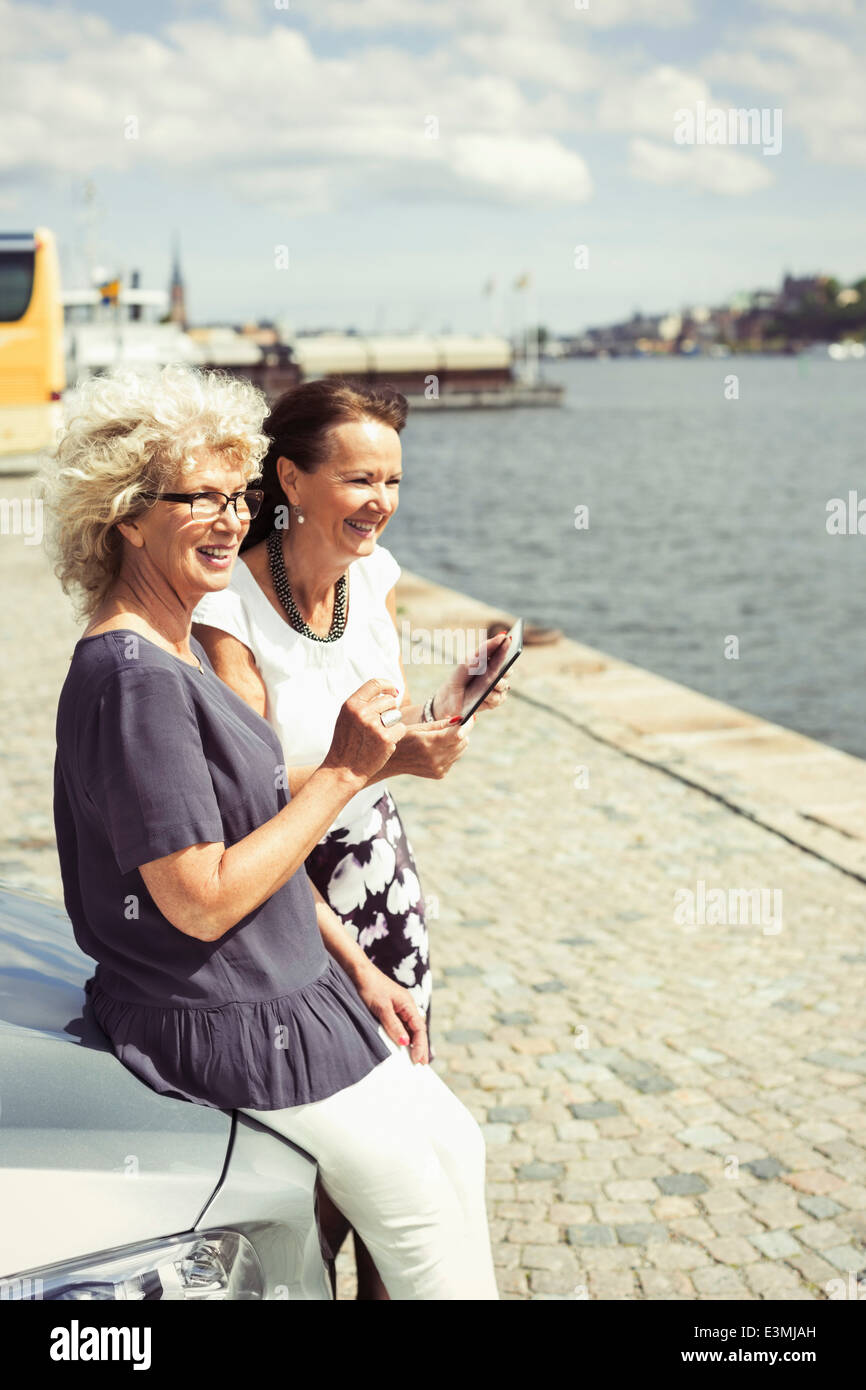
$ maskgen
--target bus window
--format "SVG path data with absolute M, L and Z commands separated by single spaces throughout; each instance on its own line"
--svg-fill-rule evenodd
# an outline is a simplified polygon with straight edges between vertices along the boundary
M 32 297 L 35 263 L 35 250 L 10 251 L 0 254 L 0 322 L 6 323 L 20 320 L 26 312 Z

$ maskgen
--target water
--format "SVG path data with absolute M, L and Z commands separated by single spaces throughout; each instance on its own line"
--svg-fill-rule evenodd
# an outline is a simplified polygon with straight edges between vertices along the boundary
M 405 567 L 537 622 L 557 625 L 568 636 L 852 753 L 866 757 L 864 620 L 861 593 L 866 536 L 829 536 L 826 503 L 855 489 L 866 499 L 863 453 L 866 364 L 802 358 L 571 361 L 548 367 L 546 375 L 568 385 L 562 409 L 414 413 L 404 434 L 405 477 L 399 510 L 385 541 Z M 575 506 L 589 506 L 589 530 L 574 529 Z M 740 399 L 725 400 L 725 378 L 736 373 Z M 725 638 L 739 639 L 739 660 L 725 659 Z

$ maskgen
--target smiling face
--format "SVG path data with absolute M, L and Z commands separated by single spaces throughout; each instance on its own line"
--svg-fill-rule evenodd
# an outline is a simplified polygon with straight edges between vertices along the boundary
M 316 541 L 316 550 L 334 564 L 343 566 L 355 559 L 372 553 L 379 537 L 398 507 L 402 462 L 400 437 L 392 427 L 374 419 L 341 423 L 329 432 L 330 448 L 326 459 L 315 472 L 306 475 L 283 458 L 278 463 L 280 481 L 289 500 L 299 506 L 304 518 L 304 540 Z
M 153 588 L 161 588 L 176 595 L 184 606 L 191 609 L 203 594 L 227 587 L 240 544 L 250 523 L 239 521 L 231 504 L 221 514 L 209 520 L 192 520 L 189 502 L 159 500 L 132 523 L 122 524 L 119 528 L 129 542 L 128 559 Z M 216 491 L 234 495 L 255 485 L 246 481 L 243 469 L 216 454 L 202 451 L 193 469 L 174 479 L 163 491 L 190 493 Z

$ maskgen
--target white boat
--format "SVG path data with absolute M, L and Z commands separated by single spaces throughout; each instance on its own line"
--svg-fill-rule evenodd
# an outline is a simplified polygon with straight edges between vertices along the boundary
M 200 347 L 177 323 L 162 321 L 168 309 L 169 298 L 166 292 L 133 287 L 120 289 L 112 302 L 107 302 L 99 288 L 74 289 L 61 292 L 64 317 L 64 346 L 69 387 L 119 366 L 157 369 L 169 363 L 181 362 L 199 364 L 203 360 Z
M 823 359 L 828 358 L 833 361 L 861 360 L 866 358 L 866 345 L 855 340 L 849 339 L 838 342 L 828 343 L 814 343 L 804 350 L 801 355 Z
M 844 340 L 840 342 L 829 344 L 827 350 L 831 359 L 835 361 L 860 360 L 866 357 L 866 347 L 863 343 L 852 340 Z

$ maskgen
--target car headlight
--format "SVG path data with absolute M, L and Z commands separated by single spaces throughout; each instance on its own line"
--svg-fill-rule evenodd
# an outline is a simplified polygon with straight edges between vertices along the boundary
M 51 1300 L 252 1300 L 264 1298 L 265 1281 L 259 1260 L 250 1241 L 239 1232 L 220 1229 L 165 1238 L 54 1264 L 0 1280 L 0 1298 L 26 1301 Z

